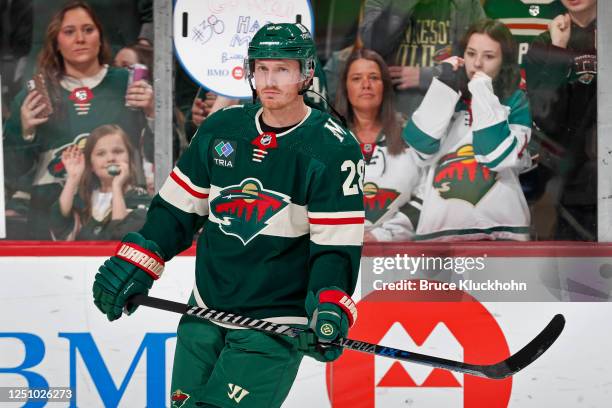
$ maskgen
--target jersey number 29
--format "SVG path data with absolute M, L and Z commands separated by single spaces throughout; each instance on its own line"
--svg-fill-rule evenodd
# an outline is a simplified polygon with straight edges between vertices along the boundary
M 349 172 L 343 184 L 343 194 L 346 196 L 358 194 L 360 190 L 363 191 L 363 177 L 365 165 L 362 159 L 356 163 L 350 160 L 346 160 L 342 163 L 341 168 L 341 172 Z M 355 176 L 357 174 L 358 178 L 355 181 Z

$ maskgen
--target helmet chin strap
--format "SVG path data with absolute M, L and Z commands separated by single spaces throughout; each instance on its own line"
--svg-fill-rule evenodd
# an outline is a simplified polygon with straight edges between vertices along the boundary
M 298 95 L 304 95 L 310 87 L 312 84 L 312 76 L 311 78 L 307 80 L 304 82 L 304 86 L 298 91 Z
M 298 95 L 304 95 L 311 86 L 313 82 L 314 76 L 314 68 L 309 72 L 309 76 L 304 82 L 304 84 L 302 88 L 298 91 Z
M 249 86 L 252 92 L 252 103 L 255 104 L 257 97 L 257 93 L 255 88 L 252 83 L 252 78 L 248 76 L 248 80 Z

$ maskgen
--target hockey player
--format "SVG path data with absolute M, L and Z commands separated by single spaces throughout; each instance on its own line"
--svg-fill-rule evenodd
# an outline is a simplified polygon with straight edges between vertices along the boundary
M 279 407 L 288 394 L 304 352 L 324 362 L 339 358 L 342 349 L 324 344 L 344 335 L 357 316 L 350 295 L 355 288 L 362 242 L 364 220 L 362 182 L 364 163 L 359 147 L 352 134 L 327 114 L 305 106 L 301 93 L 308 87 L 314 71 L 314 43 L 308 30 L 301 24 L 267 24 L 255 34 L 248 48 L 247 76 L 262 105 L 235 105 L 216 112 L 203 123 L 151 205 L 145 226 L 139 232 L 126 235 L 117 253 L 100 267 L 93 286 L 95 304 L 111 321 L 119 318 L 128 298 L 136 293 L 147 293 L 154 280 L 160 277 L 165 262 L 191 245 L 194 234 L 203 226 L 197 245 L 195 284 L 189 303 L 285 324 L 308 324 L 312 329 L 296 343 L 256 331 L 230 328 L 184 316 L 179 325 L 172 381 L 172 399 L 177 406 L 194 407 Z
M 453 57 L 442 64 L 442 74 L 433 81 L 422 103 L 404 130 L 404 138 L 413 149 L 415 158 L 422 165 L 430 165 L 416 239 L 425 240 L 479 240 L 486 239 L 527 240 L 530 221 L 528 208 L 517 177 L 519 171 L 529 166 L 531 162 L 529 154 L 523 154 L 531 133 L 531 117 L 525 93 L 518 89 L 520 78 L 516 55 L 516 45 L 509 31 L 502 23 L 492 20 L 484 20 L 470 27 L 463 41 L 465 48 L 463 58 Z

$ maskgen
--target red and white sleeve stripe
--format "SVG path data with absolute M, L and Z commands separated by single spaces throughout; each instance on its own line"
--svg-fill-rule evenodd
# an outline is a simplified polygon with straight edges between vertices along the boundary
M 160 197 L 177 208 L 185 212 L 197 214 L 201 216 L 205 216 L 209 214 L 208 200 L 210 188 L 205 188 L 198 186 L 191 181 L 188 176 L 181 172 L 179 168 L 175 167 L 163 185 L 159 192 Z
M 362 245 L 363 241 L 364 227 L 364 211 L 330 212 L 312 212 L 308 211 L 308 216 L 310 227 L 310 240 L 315 243 L 321 245 Z

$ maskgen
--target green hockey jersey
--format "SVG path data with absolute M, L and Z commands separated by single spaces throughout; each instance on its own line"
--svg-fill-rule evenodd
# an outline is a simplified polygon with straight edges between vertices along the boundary
M 263 109 L 258 105 L 235 105 L 215 113 L 204 122 L 151 205 L 146 223 L 140 233 L 159 244 L 167 260 L 191 245 L 194 233 L 203 225 L 203 230 L 197 241 L 195 300 L 200 305 L 284 323 L 306 323 L 304 301 L 308 291 L 316 292 L 323 287 L 336 286 L 352 295 L 357 277 L 363 236 L 364 212 L 362 188 L 364 163 L 360 148 L 353 135 L 326 113 L 310 108 L 304 119 L 292 129 L 277 134 L 262 131 L 259 121 Z

